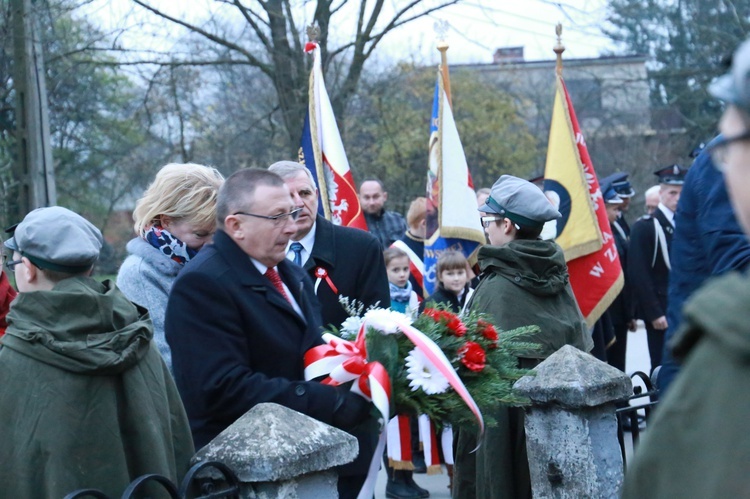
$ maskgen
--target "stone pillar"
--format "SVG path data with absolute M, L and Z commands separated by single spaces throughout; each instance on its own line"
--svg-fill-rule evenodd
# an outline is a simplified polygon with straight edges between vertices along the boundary
M 219 461 L 227 465 L 239 478 L 242 498 L 265 499 L 277 498 L 294 499 L 327 497 L 337 498 L 337 475 L 333 467 L 353 461 L 358 453 L 357 439 L 347 433 L 280 405 L 265 402 L 254 407 L 193 456 L 191 465 L 203 461 Z
M 623 480 L 623 464 L 617 436 L 617 424 L 615 412 L 615 401 L 626 398 L 633 393 L 631 379 L 622 372 L 571 346 L 564 346 L 536 367 L 536 375 L 525 376 L 513 385 L 518 393 L 531 399 L 531 405 L 526 408 L 525 428 L 533 494 L 534 498 L 579 498 L 583 497 L 618 498 Z

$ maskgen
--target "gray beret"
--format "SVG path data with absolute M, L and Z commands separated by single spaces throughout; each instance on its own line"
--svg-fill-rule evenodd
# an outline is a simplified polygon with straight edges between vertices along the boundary
M 710 94 L 730 104 L 732 104 L 750 113 L 750 39 L 739 45 L 732 57 L 732 63 L 730 71 L 712 82 L 708 89 Z
M 531 228 L 540 228 L 548 221 L 560 218 L 561 214 L 557 211 L 541 190 L 529 181 L 508 175 L 503 175 L 493 185 L 491 192 L 484 205 L 478 209 L 482 212 L 498 214 L 509 219 L 519 225 Z
M 4 246 L 19 253 L 40 268 L 69 273 L 78 273 L 87 271 L 98 259 L 103 240 L 101 232 L 91 223 L 79 215 L 65 208 L 57 207 L 40 208 L 32 211 L 16 227 L 12 238 L 5 241 Z

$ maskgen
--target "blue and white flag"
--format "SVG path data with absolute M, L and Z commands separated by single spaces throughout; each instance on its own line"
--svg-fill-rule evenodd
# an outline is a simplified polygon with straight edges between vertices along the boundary
M 427 297 L 437 289 L 437 259 L 442 252 L 448 250 L 461 251 L 469 260 L 473 257 L 479 246 L 485 242 L 485 235 L 481 225 L 476 198 L 462 145 L 458 134 L 444 80 L 443 74 L 439 69 L 436 85 L 430 127 L 429 156 L 429 167 L 427 187 L 427 236 L 424 252 L 424 290 Z

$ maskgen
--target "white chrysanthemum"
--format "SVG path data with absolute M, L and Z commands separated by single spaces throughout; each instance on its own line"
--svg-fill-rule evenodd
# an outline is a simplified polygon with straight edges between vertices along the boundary
M 389 310 L 387 309 L 378 308 L 369 310 L 364 316 L 363 320 L 367 325 L 385 334 L 394 334 L 398 332 L 398 327 L 397 323 L 402 323 L 411 324 L 411 319 L 407 316 L 401 313 Z
M 446 378 L 427 357 L 423 352 L 415 348 L 409 354 L 406 358 L 407 373 L 407 377 L 410 381 L 409 385 L 413 392 L 420 388 L 429 395 L 439 394 L 445 392 L 450 386 Z
M 358 334 L 361 326 L 362 320 L 358 317 L 349 317 L 342 323 L 340 331 L 341 335 L 344 339 L 350 339 L 355 338 Z

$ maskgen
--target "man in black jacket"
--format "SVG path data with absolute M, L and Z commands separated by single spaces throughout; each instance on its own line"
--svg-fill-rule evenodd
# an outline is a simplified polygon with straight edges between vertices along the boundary
M 387 249 L 392 244 L 403 237 L 407 229 L 406 223 L 402 215 L 396 212 L 386 210 L 384 206 L 388 198 L 388 194 L 381 180 L 372 178 L 362 182 L 358 194 L 369 232 L 379 240 L 383 249 Z
M 312 283 L 303 270 L 285 259 L 288 240 L 296 231 L 296 220 L 300 211 L 295 205 L 283 180 L 267 170 L 244 169 L 227 178 L 218 195 L 217 208 L 218 227 L 213 243 L 205 247 L 180 273 L 171 290 L 166 314 L 165 333 L 172 350 L 175 379 L 189 418 L 196 448 L 202 447 L 256 404 L 266 402 L 277 403 L 347 431 L 369 419 L 370 404 L 347 389 L 304 380 L 303 356 L 308 349 L 323 343 L 320 331 L 320 307 L 314 294 Z M 342 497 L 355 497 L 358 490 L 339 491 Z
M 654 172 L 660 180 L 660 202 L 653 214 L 644 216 L 635 223 L 632 229 L 628 258 L 627 278 L 633 287 L 638 317 L 644 320 L 646 326 L 648 346 L 652 371 L 661 364 L 664 336 L 668 325 L 666 317 L 668 280 L 671 267 L 669 251 L 675 226 L 674 221 L 675 214 L 687 169 L 679 165 L 673 165 Z
M 268 169 L 282 178 L 289 189 L 296 207 L 301 210 L 297 222 L 296 232 L 289 241 L 286 252 L 287 259 L 294 261 L 306 271 L 314 281 L 314 291 L 321 306 L 323 325 L 341 327 L 342 323 L 349 315 L 339 300 L 340 295 L 363 304 L 366 309 L 372 306 L 388 307 L 390 303 L 390 293 L 385 265 L 379 242 L 375 237 L 363 230 L 335 225 L 318 214 L 318 191 L 310 172 L 304 165 L 290 161 L 279 161 Z M 337 469 L 339 476 L 339 487 L 357 488 L 364 482 L 377 442 L 377 426 L 359 428 L 352 433 L 358 438 L 360 452 L 356 460 Z
M 315 283 L 315 293 L 322 308 L 323 326 L 332 325 L 338 327 L 349 316 L 339 301 L 339 296 L 357 300 L 367 308 L 372 306 L 389 307 L 390 295 L 384 259 L 377 239 L 366 231 L 335 225 L 318 214 L 318 190 L 308 170 L 304 165 L 290 161 L 280 161 L 270 166 L 269 170 L 281 177 L 289 189 L 296 206 L 301 209 L 297 222 L 297 231 L 291 238 L 287 248 L 287 259 L 294 261 L 299 257 L 299 261 L 295 262 L 306 270 Z

